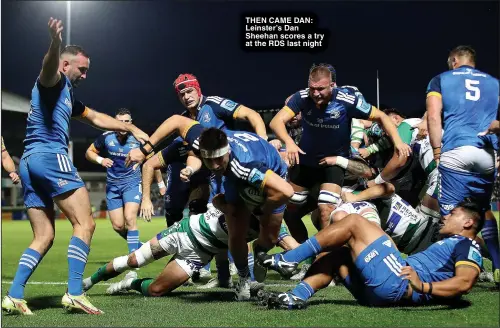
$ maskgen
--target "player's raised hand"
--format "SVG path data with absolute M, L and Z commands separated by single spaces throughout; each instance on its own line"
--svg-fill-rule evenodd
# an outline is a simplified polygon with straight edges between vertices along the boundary
M 398 156 L 399 157 L 406 157 L 410 156 L 411 152 L 411 147 L 403 142 L 401 142 L 399 143 L 394 145 L 394 149 Z
M 288 161 L 289 159 L 290 166 L 295 166 L 293 165 L 299 164 L 299 153 L 302 154 L 307 154 L 302 150 L 294 143 L 291 143 L 286 145 L 287 152 L 288 156 Z
M 125 162 L 126 167 L 130 166 L 132 163 L 136 163 L 138 164 L 134 165 L 134 171 L 137 167 L 139 163 L 140 164 L 145 160 L 145 156 L 141 151 L 139 148 L 135 148 L 131 150 L 130 151 L 127 155 Z
M 190 180 L 190 178 L 194 172 L 193 168 L 192 168 L 189 166 L 188 166 L 184 168 L 180 171 L 180 177 L 183 182 L 189 182 Z
M 58 20 L 51 17 L 50 18 L 48 23 L 49 31 L 50 35 L 53 42 L 62 42 L 62 33 L 61 33 L 63 29 L 62 20 Z
M 154 207 L 150 199 L 148 198 L 144 198 L 144 196 L 141 202 L 140 215 L 146 222 L 151 222 L 151 217 L 154 216 Z
M 101 163 L 102 166 L 107 168 L 111 168 L 112 167 L 114 163 L 111 159 L 107 158 L 104 158 L 102 162 Z

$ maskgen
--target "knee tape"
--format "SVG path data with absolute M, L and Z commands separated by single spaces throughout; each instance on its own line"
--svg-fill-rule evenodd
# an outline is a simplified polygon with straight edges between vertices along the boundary
M 113 269 L 117 272 L 122 272 L 129 268 L 128 264 L 128 255 L 126 255 L 124 256 L 118 257 L 114 259 L 112 265 L 113 265 Z
M 142 246 L 134 252 L 137 260 L 138 267 L 141 267 L 154 261 L 153 255 L 151 249 L 150 243 L 149 241 L 145 243 Z
M 318 204 L 322 204 L 338 206 L 341 202 L 340 194 L 325 190 L 321 190 L 319 194 L 318 200 Z
M 297 205 L 303 205 L 307 202 L 308 194 L 309 196 L 309 191 L 307 190 L 305 190 L 303 191 L 293 193 L 295 194 L 291 197 L 290 202 L 291 203 Z

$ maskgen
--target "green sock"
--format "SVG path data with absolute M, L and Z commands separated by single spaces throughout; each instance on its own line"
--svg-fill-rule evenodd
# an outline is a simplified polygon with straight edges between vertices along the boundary
M 110 273 L 106 272 L 106 270 L 107 264 L 106 264 L 102 266 L 91 276 L 91 281 L 94 285 L 95 284 L 102 281 L 106 281 L 119 275 L 121 273 L 116 272 L 112 272 Z
M 137 279 L 133 280 L 131 284 L 131 288 L 139 292 L 144 296 L 151 296 L 148 291 L 149 285 L 153 282 L 153 278 L 144 278 L 140 279 Z

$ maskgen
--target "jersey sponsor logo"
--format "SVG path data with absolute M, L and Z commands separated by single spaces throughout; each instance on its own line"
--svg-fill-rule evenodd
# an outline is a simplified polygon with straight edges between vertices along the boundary
M 115 146 L 115 144 L 113 140 L 111 140 L 108 144 L 108 146 L 113 147 Z
M 209 123 L 211 119 L 211 117 L 209 113 L 207 112 L 202 115 L 202 119 L 205 123 Z
M 139 200 L 140 198 L 139 194 L 138 196 L 137 194 L 134 198 L 134 199 Z
M 311 115 L 312 114 L 312 110 L 310 110 L 305 114 L 307 115 Z
M 355 96 L 349 94 L 341 91 L 338 91 L 336 98 L 338 100 L 339 100 L 352 104 L 354 104 L 355 100 Z
M 221 107 L 230 111 L 233 111 L 236 107 L 237 105 L 238 104 L 230 100 L 226 99 L 220 104 Z
M 358 110 L 362 111 L 362 112 L 367 114 L 370 110 L 371 109 L 371 105 L 368 102 L 367 103 L 363 97 L 359 97 L 358 100 L 356 107 Z
M 125 150 L 123 148 L 119 148 L 118 150 L 119 152 L 123 152 Z
M 482 265 L 482 257 L 480 253 L 476 248 L 472 246 L 472 247 L 469 248 L 468 259 L 475 262 L 476 263 L 481 267 Z
M 364 260 L 367 264 L 368 263 L 375 257 L 379 255 L 378 251 L 374 249 L 375 250 L 373 250 L 366 256 L 365 256 Z
M 264 174 L 259 170 L 257 168 L 253 168 L 248 177 L 248 180 L 251 184 L 260 186 L 265 177 L 265 174 Z
M 336 119 L 338 119 L 339 118 L 341 114 L 340 111 L 335 109 L 335 110 L 332 111 L 330 115 L 331 115 L 331 118 Z
M 319 118 L 318 117 L 317 122 L 321 124 L 322 122 L 323 124 L 323 119 Z

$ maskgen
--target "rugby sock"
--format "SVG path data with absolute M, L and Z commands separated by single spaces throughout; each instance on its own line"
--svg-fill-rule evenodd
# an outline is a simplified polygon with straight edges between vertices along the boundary
M 249 268 L 247 264 L 241 271 L 238 267 L 238 273 L 239 277 L 245 278 L 249 277 L 250 273 L 249 272 Z
M 131 284 L 131 288 L 139 292 L 144 296 L 151 296 L 149 292 L 148 291 L 149 285 L 153 282 L 153 278 L 145 278 L 141 279 L 134 279 Z
M 22 255 L 19 261 L 18 267 L 12 284 L 9 290 L 8 295 L 14 298 L 20 299 L 24 299 L 24 289 L 27 282 L 30 277 L 36 268 L 42 257 L 37 251 L 30 248 L 27 248 Z
M 140 247 L 139 244 L 140 244 L 139 239 L 139 231 L 137 230 L 132 230 L 134 231 L 128 230 L 127 235 L 127 242 L 128 246 L 129 254 L 133 252 Z
M 92 285 L 102 281 L 106 281 L 119 275 L 121 272 L 114 271 L 112 272 L 107 272 L 106 270 L 107 264 L 101 266 L 96 272 L 92 274 L 90 278 L 85 278 L 90 280 L 92 284 Z
M 294 295 L 305 301 L 307 300 L 314 295 L 314 291 L 312 287 L 307 283 L 303 281 L 302 281 L 290 292 Z
M 492 261 L 493 270 L 500 268 L 499 247 L 498 227 L 495 219 L 485 220 L 484 226 L 481 232 L 483 238 L 487 247 L 489 253 L 490 253 Z
M 308 258 L 319 254 L 321 250 L 321 247 L 318 242 L 314 235 L 313 236 L 296 248 L 287 252 L 283 253 L 283 259 L 288 262 L 295 262 L 299 263 Z
M 217 277 L 219 281 L 226 281 L 230 279 L 230 273 L 229 266 L 229 262 L 225 261 L 217 261 L 216 259 Z
M 89 246 L 82 240 L 76 236 L 72 236 L 68 249 L 68 268 L 69 266 L 68 275 L 68 293 L 73 296 L 78 296 L 83 294 L 82 285 L 83 275 L 85 267 L 87 262 L 87 258 L 90 250 Z
M 254 270 L 254 256 L 252 252 L 249 252 L 248 255 L 248 260 L 249 272 L 251 280 L 251 281 L 255 281 Z

